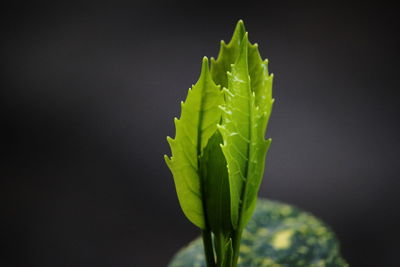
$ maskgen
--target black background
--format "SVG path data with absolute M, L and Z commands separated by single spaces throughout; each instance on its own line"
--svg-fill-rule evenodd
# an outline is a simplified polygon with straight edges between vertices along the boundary
M 165 137 L 174 134 L 173 117 L 180 115 L 179 101 L 184 99 L 188 89 L 198 78 L 202 56 L 217 56 L 220 39 L 228 40 L 238 19 L 244 19 L 251 41 L 259 43 L 262 56 L 270 59 L 270 71 L 275 74 L 274 93 L 276 101 L 268 132 L 273 142 L 267 158 L 266 173 L 260 195 L 294 204 L 315 214 L 332 226 L 341 241 L 343 254 L 352 266 L 398 266 L 400 182 L 398 117 L 399 113 L 399 37 L 398 12 L 393 6 L 380 1 L 354 3 L 338 1 L 293 2 L 271 1 L 248 1 L 244 4 L 203 1 L 158 2 L 152 1 L 53 3 L 16 2 L 2 6 L 1 95 L 1 154 L 0 217 L 1 266 L 165 266 L 175 251 L 198 234 L 197 229 L 185 219 L 178 204 L 171 175 L 164 163 L 163 154 L 170 153 Z

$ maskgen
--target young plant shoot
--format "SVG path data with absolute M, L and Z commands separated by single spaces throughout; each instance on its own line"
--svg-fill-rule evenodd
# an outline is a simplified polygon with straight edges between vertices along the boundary
M 264 139 L 273 104 L 272 91 L 273 75 L 268 73 L 268 61 L 261 58 L 257 44 L 250 44 L 243 22 L 239 20 L 230 43 L 226 44 L 222 40 L 219 54 L 217 60 L 203 58 L 200 77 L 196 84 L 189 90 L 186 100 L 181 103 L 181 115 L 179 119 L 175 118 L 176 135 L 174 139 L 167 137 L 172 153 L 171 157 L 165 156 L 165 160 L 173 175 L 179 202 L 186 217 L 195 225 L 201 229 L 207 266 L 222 266 L 226 267 L 237 266 L 242 233 L 253 213 L 264 171 L 265 157 L 272 139 Z

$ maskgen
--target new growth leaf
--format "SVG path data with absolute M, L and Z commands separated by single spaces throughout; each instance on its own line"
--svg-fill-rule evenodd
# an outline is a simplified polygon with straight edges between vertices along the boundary
M 273 103 L 272 92 L 272 84 L 273 76 L 268 73 L 268 61 L 261 58 L 257 44 L 250 44 L 243 22 L 239 20 L 230 43 L 226 44 L 222 40 L 219 54 L 216 60 L 212 58 L 210 69 L 207 58 L 203 58 L 202 68 L 199 80 L 189 91 L 185 102 L 181 103 L 182 109 L 180 119 L 175 119 L 176 132 L 175 139 L 167 137 L 173 154 L 170 158 L 165 156 L 166 162 L 172 172 L 179 201 L 185 215 L 194 224 L 202 229 L 208 266 L 236 266 L 238 258 L 240 242 L 243 229 L 252 215 L 264 172 L 265 158 L 272 139 L 265 139 L 265 134 Z

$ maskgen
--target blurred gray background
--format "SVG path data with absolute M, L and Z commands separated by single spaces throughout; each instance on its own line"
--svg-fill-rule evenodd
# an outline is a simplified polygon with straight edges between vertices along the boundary
M 398 266 L 400 182 L 399 141 L 399 36 L 398 9 L 384 2 L 314 1 L 248 1 L 244 4 L 212 1 L 146 1 L 65 3 L 53 1 L 42 4 L 17 2 L 2 4 L 1 81 L 0 105 L 2 130 L 1 152 L 0 217 L 1 266 L 165 266 L 176 250 L 198 235 L 198 230 L 185 219 L 178 204 L 171 174 L 164 163 L 163 154 L 170 153 L 165 137 L 174 135 L 173 117 L 180 114 L 179 102 L 186 97 L 187 89 L 198 80 L 202 56 L 217 56 L 220 39 L 228 41 L 238 19 L 244 20 L 252 42 L 259 43 L 262 56 L 270 59 L 270 71 L 275 74 L 274 93 L 276 101 L 268 132 L 273 142 L 267 158 L 266 172 L 260 195 L 294 204 L 320 217 L 332 227 L 341 241 L 343 256 L 354 266 Z

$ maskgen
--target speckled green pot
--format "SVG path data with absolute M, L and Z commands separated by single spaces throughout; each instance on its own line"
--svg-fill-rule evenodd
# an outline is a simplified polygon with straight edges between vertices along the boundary
M 289 205 L 274 201 L 259 199 L 257 205 L 255 212 L 252 218 L 244 231 L 240 251 L 239 266 L 244 267 L 294 267 L 298 266 L 317 267 L 323 266 L 336 267 L 348 266 L 345 260 L 341 257 L 338 242 L 335 237 L 333 232 L 323 223 L 312 215 L 297 208 Z M 204 259 L 203 247 L 201 239 L 196 239 L 176 254 L 168 266 L 171 267 L 206 267 Z

